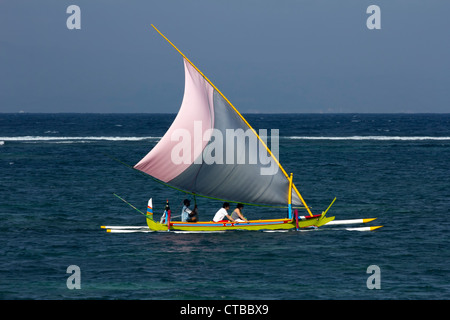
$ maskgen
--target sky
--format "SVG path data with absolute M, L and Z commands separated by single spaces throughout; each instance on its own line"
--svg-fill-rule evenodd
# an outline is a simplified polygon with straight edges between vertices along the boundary
M 141 0 L 69 0 L 0 0 L 0 112 L 57 113 L 61 112 L 106 113 L 176 113 L 181 105 L 184 88 L 184 72 L 182 58 L 150 25 L 154 24 L 210 79 L 241 113 L 450 113 L 450 1 L 438 0 L 277 0 Z M 66 10 L 71 4 L 80 7 L 80 29 L 68 29 L 66 21 L 72 17 Z M 367 20 L 373 21 L 373 12 L 366 13 L 370 4 L 380 7 L 380 29 L 368 29 Z

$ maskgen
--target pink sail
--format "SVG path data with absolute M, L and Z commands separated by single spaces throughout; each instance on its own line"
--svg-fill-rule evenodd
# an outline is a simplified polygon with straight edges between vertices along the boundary
M 213 100 L 213 88 L 194 68 L 190 63 L 183 59 L 185 70 L 185 88 L 184 95 L 181 107 L 173 123 L 166 133 L 156 146 L 139 162 L 135 165 L 135 169 L 142 171 L 162 181 L 167 182 L 178 176 L 190 166 L 201 153 L 208 142 L 209 138 L 203 140 L 203 136 L 208 134 L 207 129 L 213 128 L 214 123 Z M 174 139 L 178 137 L 186 139 L 190 137 L 192 141 L 184 141 L 191 146 L 190 161 L 177 164 L 173 162 L 172 155 L 173 150 L 179 145 L 180 141 Z M 194 127 L 197 122 L 196 130 L 201 126 L 202 132 L 195 132 Z M 182 137 L 180 136 L 183 132 L 190 133 Z M 200 149 L 198 136 L 201 136 Z
M 178 114 L 170 128 L 156 146 L 134 167 L 148 174 L 175 187 L 204 196 L 239 202 L 284 205 L 288 204 L 289 182 L 284 172 L 278 169 L 279 164 L 268 152 L 266 147 L 256 133 L 222 94 L 188 61 L 184 58 L 185 74 L 185 89 L 183 101 Z M 292 190 L 292 205 L 303 205 L 296 193 Z M 218 143 L 219 139 L 229 137 L 230 132 L 236 134 L 231 141 L 227 140 L 222 144 Z M 276 168 L 272 174 L 263 174 L 267 168 Z M 223 157 L 217 161 L 208 161 L 219 154 Z

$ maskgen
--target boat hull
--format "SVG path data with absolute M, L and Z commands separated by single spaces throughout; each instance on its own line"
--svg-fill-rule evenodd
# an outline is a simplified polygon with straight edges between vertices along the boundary
M 174 221 L 170 222 L 170 228 L 167 224 L 163 224 L 156 222 L 151 218 L 147 218 L 147 223 L 150 229 L 156 231 L 220 231 L 243 230 L 284 230 L 295 229 L 297 228 L 295 220 L 291 219 L 277 219 L 255 220 L 251 220 L 247 223 L 243 222 L 238 223 L 226 222 L 201 221 L 197 222 L 188 222 Z M 316 215 L 311 217 L 302 217 L 298 222 L 298 228 L 304 228 L 314 226 L 319 227 L 335 219 L 332 217 L 326 217 L 323 215 Z

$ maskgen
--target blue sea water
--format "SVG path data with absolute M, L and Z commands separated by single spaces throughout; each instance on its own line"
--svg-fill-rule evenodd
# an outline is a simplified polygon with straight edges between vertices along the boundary
M 177 212 L 185 195 L 166 187 L 115 161 L 111 156 L 133 166 L 155 145 L 174 119 L 174 114 L 0 114 L 0 299 L 237 299 L 285 300 L 289 299 L 450 299 L 450 293 L 450 161 L 450 114 L 251 114 L 245 116 L 255 129 L 280 129 L 280 160 L 287 172 L 293 172 L 296 185 L 315 213 L 321 213 L 336 196 L 338 199 L 327 214 L 338 219 L 379 218 L 369 224 L 385 226 L 372 232 L 347 231 L 344 226 L 324 227 L 317 230 L 300 232 L 233 232 L 200 234 L 172 233 L 106 233 L 102 225 L 146 225 L 143 216 L 112 195 L 118 194 L 144 212 L 148 199 L 152 196 L 155 215 L 162 213 L 166 199 L 170 199 L 172 211 Z M 245 215 L 252 218 L 267 216 L 284 217 L 283 210 L 245 207 Z M 72 265 L 79 266 L 81 289 L 67 289 L 67 268 Z M 212 216 L 221 203 L 210 200 L 198 199 L 201 214 Z M 380 289 L 369 289 L 367 268 L 378 265 Z

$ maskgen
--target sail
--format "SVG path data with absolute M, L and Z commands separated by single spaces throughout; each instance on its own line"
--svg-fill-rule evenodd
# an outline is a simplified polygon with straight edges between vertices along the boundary
M 279 163 L 267 149 L 267 142 L 254 131 L 243 118 L 216 88 L 184 57 L 185 79 L 185 88 L 183 100 L 179 111 L 174 121 L 166 133 L 158 143 L 134 168 L 144 172 L 175 187 L 201 195 L 238 202 L 284 205 L 288 204 L 289 181 L 284 173 L 279 167 Z M 297 194 L 292 190 L 292 205 L 303 205 Z

